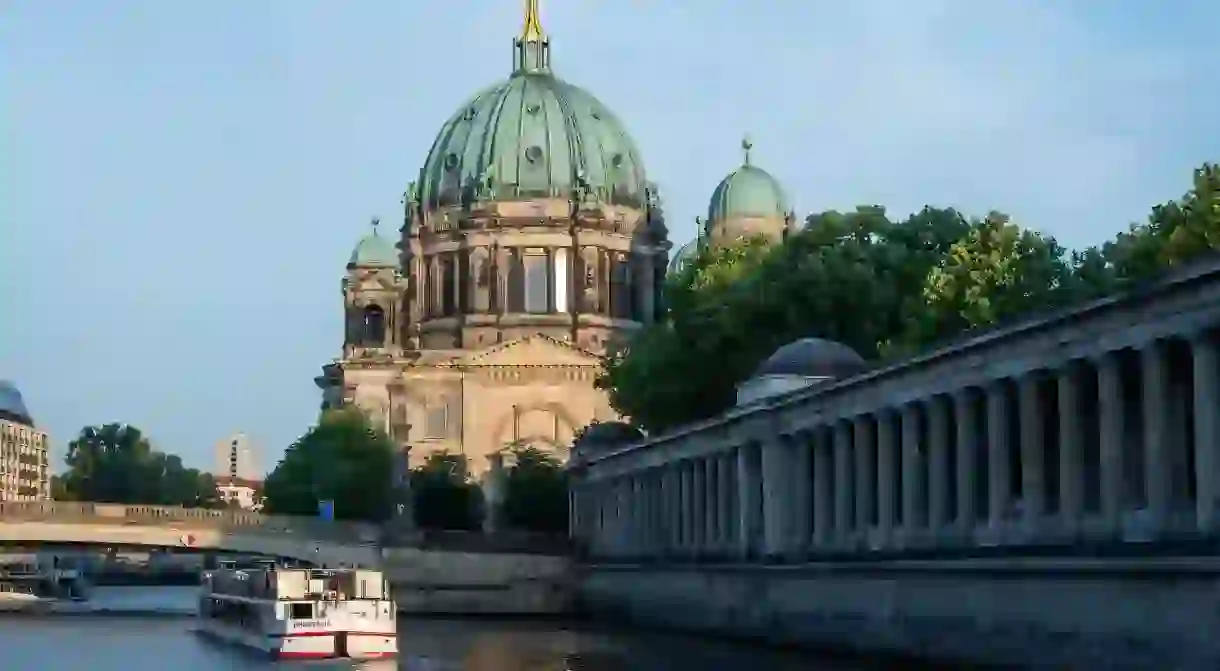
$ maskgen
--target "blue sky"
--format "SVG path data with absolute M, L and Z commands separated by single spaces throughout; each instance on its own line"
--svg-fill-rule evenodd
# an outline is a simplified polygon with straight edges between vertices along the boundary
M 507 75 L 522 9 L 517 0 L 399 0 L 323 1 L 8 0 L 0 11 L 0 376 L 17 381 L 38 421 L 50 430 L 58 453 L 83 424 L 126 420 L 197 466 L 212 467 L 211 445 L 232 431 L 246 430 L 262 448 L 266 467 L 316 418 L 319 396 L 311 378 L 342 344 L 339 281 L 348 253 L 373 214 L 397 220 L 400 194 L 416 174 L 439 126 L 474 91 Z M 739 138 L 748 130 L 755 144 L 754 160 L 785 182 L 799 213 L 878 202 L 902 214 L 926 204 L 953 205 L 976 214 L 997 208 L 1073 247 L 1099 243 L 1188 187 L 1191 167 L 1220 157 L 1219 3 L 1202 0 L 860 0 L 829 2 L 810 0 L 543 0 L 557 73 L 591 91 L 619 114 L 641 148 L 651 178 L 660 182 L 674 241 L 686 241 L 716 182 L 740 161 Z

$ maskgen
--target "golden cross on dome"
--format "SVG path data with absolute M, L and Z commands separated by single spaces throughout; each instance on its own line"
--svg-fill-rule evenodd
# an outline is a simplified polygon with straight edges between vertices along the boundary
M 539 10 L 539 0 L 526 0 L 525 7 L 525 21 L 521 37 L 521 41 L 528 42 L 539 41 L 543 39 L 544 35 L 540 19 Z
M 371 224 L 373 233 L 375 236 L 378 232 L 378 227 L 380 223 L 380 217 L 371 217 Z

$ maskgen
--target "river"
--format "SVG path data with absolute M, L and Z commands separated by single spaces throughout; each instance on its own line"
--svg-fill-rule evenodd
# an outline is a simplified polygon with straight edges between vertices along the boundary
M 272 663 L 238 649 L 199 638 L 191 631 L 190 611 L 195 595 L 195 588 L 161 587 L 97 588 L 92 601 L 109 608 L 156 608 L 168 613 L 162 616 L 68 615 L 51 616 L 5 615 L 0 620 L 0 668 L 7 671 L 242 671 L 250 669 L 364 669 L 368 671 L 755 671 L 861 671 L 894 667 L 877 663 L 830 661 L 806 654 L 743 646 L 714 640 L 548 622 L 475 619 L 404 619 L 400 621 L 400 659 L 394 662 Z

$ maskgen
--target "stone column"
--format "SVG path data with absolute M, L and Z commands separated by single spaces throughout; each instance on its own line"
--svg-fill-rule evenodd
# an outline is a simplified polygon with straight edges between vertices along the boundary
M 635 472 L 631 478 L 631 496 L 627 511 L 631 526 L 631 556 L 637 558 L 649 555 L 649 547 L 647 541 L 647 512 L 646 485 L 643 472 Z
M 1216 342 L 1210 333 L 1205 332 L 1198 335 L 1192 340 L 1194 433 L 1196 491 L 1196 523 L 1199 530 L 1205 532 L 1213 531 L 1216 526 L 1220 499 L 1220 353 Z
M 933 532 L 940 532 L 949 522 L 950 484 L 952 480 L 949 472 L 950 428 L 949 414 L 951 409 L 945 398 L 939 395 L 926 400 L 925 405 L 928 421 L 929 443 L 929 525 Z
M 718 552 L 724 554 L 731 552 L 735 541 L 734 536 L 735 526 L 733 522 L 735 513 L 734 494 L 736 487 L 736 458 L 731 450 L 726 454 L 721 454 L 716 457 L 718 464 L 717 472 L 718 478 L 717 492 L 718 496 L 717 533 L 718 540 L 717 547 Z
M 737 451 L 737 467 L 738 477 L 737 481 L 739 508 L 738 537 L 738 552 L 742 560 L 751 558 L 756 553 L 756 542 L 760 533 L 759 524 L 761 515 L 760 486 L 760 465 L 756 459 L 758 448 L 757 444 L 748 443 L 739 447 Z
M 834 518 L 833 513 L 834 498 L 833 493 L 833 447 L 830 432 L 822 427 L 814 430 L 812 447 L 814 476 L 813 493 L 813 537 L 815 546 L 825 548 L 830 544 Z
M 656 294 L 655 282 L 656 278 L 654 267 L 656 257 L 654 251 L 643 254 L 638 254 L 633 257 L 640 265 L 639 270 L 636 274 L 643 287 L 640 292 L 641 302 L 638 319 L 645 324 L 655 322 L 656 310 L 655 304 Z
M 1067 531 L 1073 533 L 1079 524 L 1083 509 L 1083 435 L 1080 414 L 1082 410 L 1081 406 L 1078 363 L 1073 361 L 1066 364 L 1058 373 L 1059 455 L 1059 502 L 1061 523 Z
M 790 537 L 791 547 L 801 553 L 807 550 L 812 538 L 812 457 L 809 433 L 800 433 L 793 437 L 790 448 L 793 452 L 791 461 L 792 466 L 793 516 Z
M 989 385 L 986 391 L 988 444 L 988 501 L 989 525 L 994 529 L 1002 528 L 1012 500 L 1010 454 L 1012 448 L 1010 438 L 1010 428 L 1005 386 L 1003 380 L 996 380 Z
M 967 388 L 958 391 L 954 396 L 954 410 L 956 422 L 956 479 L 957 524 L 963 532 L 971 533 L 976 523 L 977 511 L 975 494 L 976 460 L 978 445 L 978 421 L 973 404 L 973 389 Z
M 1120 530 L 1122 509 L 1124 503 L 1126 451 L 1124 447 L 1126 441 L 1127 423 L 1125 415 L 1120 360 L 1117 352 L 1107 352 L 1096 360 L 1098 376 L 1098 406 L 1101 512 L 1108 531 L 1116 533 Z
M 695 545 L 695 524 L 694 520 L 696 501 L 693 462 L 683 460 L 680 464 L 681 494 L 681 535 L 680 545 L 685 556 L 691 554 Z
M 901 413 L 902 493 L 903 525 L 906 537 L 911 538 L 926 526 L 926 481 L 926 471 L 923 449 L 920 443 L 920 406 L 916 401 L 903 406 Z
M 1023 505 L 1022 517 L 1028 531 L 1036 533 L 1036 526 L 1045 514 L 1047 497 L 1046 488 L 1045 452 L 1046 434 L 1040 389 L 1041 371 L 1032 371 L 1018 378 L 1018 411 L 1020 426 L 1021 477 Z
M 673 555 L 679 546 L 680 540 L 680 506 L 681 502 L 680 491 L 680 475 L 678 462 L 671 462 L 663 466 L 662 490 L 665 549 L 666 555 Z
M 873 458 L 880 450 L 878 431 L 881 418 L 876 417 L 877 425 L 876 429 L 871 416 L 865 415 L 854 418 L 853 444 L 852 449 L 854 453 L 854 496 L 855 528 L 858 533 L 866 534 L 873 523 L 877 508 L 877 488 L 884 485 L 877 480 L 877 466 Z
M 898 434 L 895 426 L 897 417 L 888 409 L 877 412 L 877 485 L 878 525 L 883 544 L 887 544 L 891 542 L 895 524 L 897 479 L 896 480 L 899 445 Z
M 704 541 L 701 551 L 704 554 L 715 551 L 719 542 L 717 532 L 718 524 L 717 519 L 719 511 L 717 492 L 719 481 L 717 473 L 719 464 L 716 455 L 710 455 L 701 459 L 701 464 L 703 471 L 704 490 L 703 509 L 703 520 L 704 526 L 702 534 Z
M 851 436 L 848 421 L 841 420 L 834 425 L 833 432 L 834 492 L 834 537 L 836 544 L 842 545 L 848 543 L 852 527 L 852 503 L 853 499 L 851 453 Z
M 1169 369 L 1166 345 L 1158 340 L 1145 346 L 1140 352 L 1143 408 L 1143 440 L 1146 500 L 1151 525 L 1159 531 L 1167 521 L 1171 497 L 1171 471 L 1167 446 L 1167 433 L 1169 429 Z
M 760 445 L 762 474 L 764 537 L 764 556 L 775 557 L 782 555 L 786 551 L 785 542 L 786 532 L 788 528 L 788 518 L 792 510 L 792 500 L 788 486 L 791 481 L 791 465 L 789 461 L 788 437 L 778 436 L 771 441 Z
M 707 498 L 707 486 L 706 471 L 704 467 L 704 459 L 700 458 L 691 459 L 690 467 L 693 486 L 692 521 L 691 537 L 692 541 L 692 554 L 698 555 L 703 553 L 708 541 L 705 533 L 708 510 L 706 506 Z

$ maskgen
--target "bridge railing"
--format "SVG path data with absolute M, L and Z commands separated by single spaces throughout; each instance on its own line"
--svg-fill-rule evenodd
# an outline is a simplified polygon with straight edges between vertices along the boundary
M 84 502 L 49 502 L 0 502 L 0 521 L 20 521 L 54 523 L 153 525 L 171 526 L 186 529 L 216 529 L 276 535 L 293 535 L 334 542 L 364 544 L 379 542 L 380 534 L 378 527 L 370 524 L 324 520 L 310 517 L 268 515 L 252 511 L 223 509 L 187 508 L 174 506 L 132 505 Z

